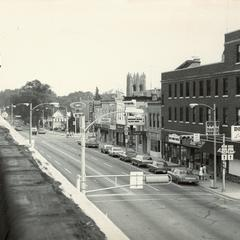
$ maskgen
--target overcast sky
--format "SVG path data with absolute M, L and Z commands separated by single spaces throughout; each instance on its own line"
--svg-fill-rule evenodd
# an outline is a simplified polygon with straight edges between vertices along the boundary
M 100 93 L 112 89 L 118 89 L 125 92 L 127 72 L 145 72 L 147 79 L 147 88 L 160 87 L 161 72 L 173 70 L 183 62 L 193 56 L 201 57 L 202 64 L 206 64 L 220 61 L 223 50 L 225 33 L 240 29 L 240 0 L 105 0 L 0 0 L 0 50 L 2 66 L 0 70 L 0 90 L 19 88 L 27 82 L 36 79 L 48 84 L 59 95 L 64 95 L 76 91 L 94 91 L 96 86 L 100 88 Z

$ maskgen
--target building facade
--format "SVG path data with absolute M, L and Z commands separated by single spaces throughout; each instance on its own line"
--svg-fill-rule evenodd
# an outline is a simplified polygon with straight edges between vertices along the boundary
M 216 104 L 216 120 L 218 121 L 219 131 L 217 138 L 217 150 L 222 144 L 222 137 L 224 133 L 226 137 L 226 144 L 234 145 L 236 151 L 233 161 L 228 161 L 227 168 L 228 177 L 239 181 L 240 175 L 240 155 L 239 144 L 231 142 L 231 126 L 239 123 L 240 111 L 240 31 L 237 31 L 225 34 L 224 51 L 222 61 L 212 64 L 201 66 L 199 59 L 188 60 L 173 71 L 162 73 L 162 84 L 163 100 L 162 113 L 164 117 L 163 122 L 163 150 L 166 159 L 193 168 L 198 169 L 201 164 L 206 164 L 210 173 L 213 171 L 213 136 L 206 136 L 206 123 L 209 124 L 213 121 L 213 105 Z M 194 133 L 201 133 L 201 140 L 198 144 L 194 143 L 191 136 Z M 217 173 L 220 177 L 221 171 L 221 157 L 218 152 L 217 159 Z M 188 105 L 192 103 L 203 104 L 210 106 L 208 107 L 201 105 L 192 109 Z

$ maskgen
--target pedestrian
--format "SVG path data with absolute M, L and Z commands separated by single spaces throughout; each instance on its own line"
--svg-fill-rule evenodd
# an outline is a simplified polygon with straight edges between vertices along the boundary
M 207 180 L 207 172 L 206 165 L 204 165 L 202 166 L 203 176 L 203 180 Z
M 203 180 L 203 167 L 201 166 L 199 170 L 199 180 Z

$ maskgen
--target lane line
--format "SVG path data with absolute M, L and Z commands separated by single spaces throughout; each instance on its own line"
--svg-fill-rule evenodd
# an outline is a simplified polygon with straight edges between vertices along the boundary
M 64 170 L 71 174 L 72 174 L 72 172 L 66 168 L 64 168 Z
M 160 191 L 160 190 L 150 185 L 145 185 L 148 186 L 150 188 L 151 188 L 156 191 Z
M 112 168 L 113 166 L 106 163 L 102 163 L 105 165 Z
M 56 160 L 54 160 L 57 164 L 61 166 L 62 164 Z

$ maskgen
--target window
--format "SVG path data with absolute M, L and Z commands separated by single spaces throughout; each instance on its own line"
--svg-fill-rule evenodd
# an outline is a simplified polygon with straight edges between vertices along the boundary
M 149 126 L 152 127 L 152 114 L 150 112 L 149 117 Z
M 199 96 L 203 96 L 204 94 L 203 82 L 202 79 L 199 83 Z
M 133 88 L 134 93 L 136 90 L 136 85 L 134 83 Z
M 236 108 L 236 123 L 239 124 L 240 124 L 240 108 Z
M 196 96 L 196 82 L 194 80 L 192 87 L 193 87 L 192 91 L 193 89 L 193 96 Z
M 189 107 L 186 107 L 185 116 L 186 114 L 186 122 L 189 122 Z
M 160 152 L 160 141 L 155 140 L 151 139 L 151 151 Z
M 143 85 L 141 83 L 139 86 L 139 90 L 142 91 L 143 91 Z
M 225 106 L 223 109 L 223 119 L 222 120 L 224 125 L 228 124 L 227 123 L 227 109 Z
M 236 77 L 236 94 L 239 95 L 240 95 L 240 77 Z
M 177 84 L 175 84 L 174 87 L 174 97 L 177 97 Z
M 175 107 L 174 110 L 174 121 L 177 121 L 177 107 Z
M 162 116 L 161 121 L 161 125 L 163 129 L 164 126 L 164 117 Z
M 240 44 L 238 44 L 237 47 L 237 56 L 236 61 L 237 63 L 240 62 Z
M 164 95 L 162 95 L 161 102 L 162 105 L 164 105 Z
M 186 86 L 185 84 L 186 90 L 186 97 L 189 97 L 190 95 L 189 82 L 186 82 Z
M 218 107 L 216 107 L 216 121 L 218 121 L 219 120 Z
M 228 95 L 228 79 L 227 78 L 223 78 L 223 95 Z
M 201 107 L 199 107 L 199 122 L 202 123 L 203 123 L 203 108 Z
M 168 109 L 168 120 L 172 120 L 172 110 L 170 106 Z
M 183 83 L 180 83 L 180 97 L 183 97 Z
M 159 120 L 160 115 L 158 113 L 157 115 L 157 128 L 161 127 L 160 126 L 160 118 Z
M 171 98 L 172 96 L 172 85 L 170 83 L 168 86 L 168 97 Z
M 153 120 L 153 127 L 156 127 L 156 124 L 155 113 L 152 114 L 153 118 L 152 116 Z
M 183 121 L 183 107 L 180 107 L 180 121 Z
M 211 80 L 207 80 L 207 96 L 211 96 Z
M 196 108 L 193 108 L 192 111 L 192 122 L 196 122 Z
M 215 96 L 218 96 L 218 79 L 215 79 Z

